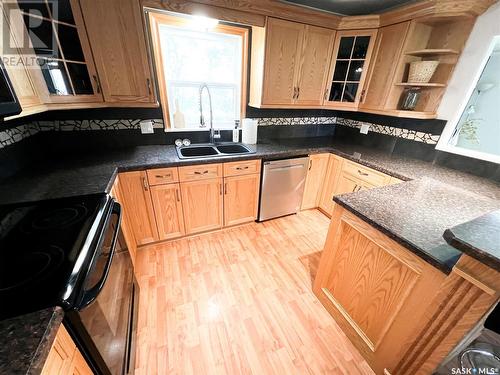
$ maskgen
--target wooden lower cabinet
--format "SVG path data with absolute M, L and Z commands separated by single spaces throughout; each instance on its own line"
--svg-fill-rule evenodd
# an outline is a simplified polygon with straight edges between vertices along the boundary
M 121 228 L 126 244 L 125 244 L 129 251 L 132 261 L 135 267 L 135 263 L 137 251 L 137 245 L 130 219 L 130 214 L 126 208 L 126 203 L 120 188 L 120 184 L 119 181 L 121 177 L 117 176 L 114 183 L 113 187 L 111 191 L 111 195 L 117 202 L 121 204 L 122 208 Z
M 63 325 L 61 325 L 58 331 L 55 339 L 44 366 L 41 373 L 43 375 L 92 375 L 93 373 L 72 339 Z
M 422 316 L 438 291 L 438 287 L 445 277 L 443 273 L 337 204 L 335 208 L 314 284 L 314 292 L 322 303 L 377 374 L 383 374 L 385 369 L 394 368 L 402 354 L 403 346 L 415 337 L 416 323 Z
M 252 174 L 250 175 L 227 177 L 224 180 L 224 225 L 227 226 L 235 225 L 256 220 L 258 207 L 260 186 L 260 174 Z
M 301 208 L 302 210 L 314 208 L 318 207 L 320 201 L 323 182 L 328 171 L 329 159 L 330 153 L 323 154 L 311 155 L 309 158 L 309 164 L 303 196 Z
M 156 222 L 158 230 L 159 239 L 164 240 L 176 238 L 185 235 L 184 218 L 182 207 L 180 188 L 180 184 L 176 183 L 174 184 L 159 185 L 150 187 Z
M 223 228 L 223 181 L 221 177 L 213 179 L 185 182 L 180 183 L 185 227 L 186 234 L 191 234 Z
M 335 191 L 339 176 L 342 169 L 343 162 L 342 158 L 336 155 L 330 154 L 329 156 L 328 167 L 325 179 L 324 179 L 320 197 L 319 202 L 319 207 L 323 212 L 329 216 L 332 215 L 335 204 L 333 201 L 333 196 L 335 195 Z
M 133 230 L 137 245 L 141 245 L 153 242 L 158 241 L 159 237 L 155 218 L 147 176 L 145 171 L 135 171 L 133 172 L 125 172 L 120 174 L 120 190 L 123 196 L 124 209 L 127 213 L 129 219 Z

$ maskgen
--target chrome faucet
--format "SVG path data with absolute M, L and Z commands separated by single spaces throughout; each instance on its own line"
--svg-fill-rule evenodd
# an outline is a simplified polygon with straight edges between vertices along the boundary
M 210 131 L 209 135 L 210 137 L 210 144 L 214 144 L 214 138 L 220 139 L 220 131 L 214 131 L 213 124 L 213 118 L 212 103 L 211 94 L 208 86 L 206 83 L 202 83 L 199 88 L 199 99 L 200 121 L 200 127 L 203 128 L 206 126 L 204 117 L 203 112 L 202 95 L 205 88 L 208 94 L 209 103 L 210 123 L 209 121 L 210 127 Z

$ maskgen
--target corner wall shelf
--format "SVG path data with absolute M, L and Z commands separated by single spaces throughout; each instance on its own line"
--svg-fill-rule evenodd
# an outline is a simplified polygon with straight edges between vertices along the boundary
M 399 86 L 418 87 L 424 87 L 433 88 L 446 87 L 446 84 L 438 83 L 408 83 L 402 82 L 404 83 L 397 83 L 394 85 Z
M 421 49 L 423 50 L 419 50 L 409 51 L 405 52 L 406 55 L 419 56 L 440 55 L 458 55 L 459 51 L 458 50 L 450 49 Z

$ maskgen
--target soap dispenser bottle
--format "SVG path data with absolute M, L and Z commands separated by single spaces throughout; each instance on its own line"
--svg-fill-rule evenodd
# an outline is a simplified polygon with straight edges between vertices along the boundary
M 236 143 L 239 142 L 239 130 L 240 120 L 235 120 L 235 126 L 233 130 L 232 137 L 232 141 Z

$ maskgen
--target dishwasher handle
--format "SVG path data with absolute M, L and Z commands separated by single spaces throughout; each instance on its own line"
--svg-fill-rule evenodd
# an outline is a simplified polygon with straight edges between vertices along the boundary
M 272 168 L 267 169 L 271 172 L 272 171 L 280 171 L 294 169 L 301 169 L 306 167 L 302 164 L 296 164 L 294 165 L 284 166 Z

